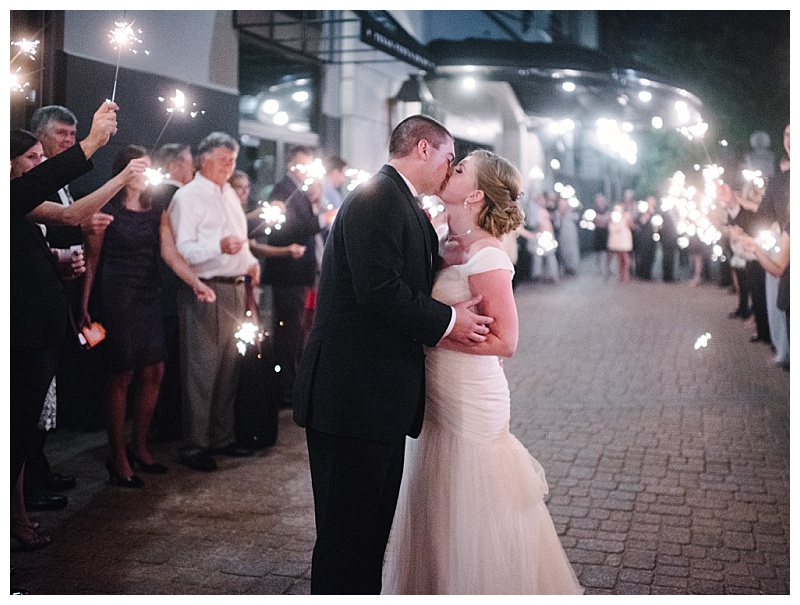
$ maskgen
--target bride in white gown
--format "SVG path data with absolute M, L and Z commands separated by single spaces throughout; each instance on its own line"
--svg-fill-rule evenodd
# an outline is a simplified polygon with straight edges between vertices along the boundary
M 513 266 L 498 239 L 522 223 L 523 216 L 518 206 L 521 178 L 517 170 L 502 158 L 486 151 L 475 151 L 458 164 L 441 197 L 446 206 L 450 234 L 441 249 L 443 264 L 433 288 L 433 297 L 450 304 L 480 294 L 479 313 L 495 318 L 487 341 L 464 350 L 446 341 L 426 353 L 426 407 L 424 425 L 419 439 L 407 439 L 404 474 L 384 571 L 384 592 L 390 594 L 579 594 L 583 592 L 559 540 L 543 498 L 549 492 L 542 467 L 509 431 L 510 395 L 501 360 L 514 354 L 518 337 L 518 318 L 512 290 Z

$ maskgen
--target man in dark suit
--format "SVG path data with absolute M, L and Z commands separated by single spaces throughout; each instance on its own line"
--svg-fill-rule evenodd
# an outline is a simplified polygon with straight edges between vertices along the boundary
M 447 182 L 454 158 L 454 140 L 445 127 L 427 116 L 411 116 L 395 127 L 390 140 L 390 161 L 373 177 L 346 198 L 334 222 L 324 252 L 315 323 L 297 375 L 294 402 L 294 420 L 306 429 L 315 507 L 317 537 L 312 560 L 311 592 L 315 594 L 379 594 L 383 560 L 399 492 L 406 436 L 417 437 L 422 426 L 425 393 L 423 345 L 434 346 L 445 336 L 466 344 L 484 341 L 491 318 L 476 315 L 468 309 L 479 302 L 479 297 L 450 307 L 430 297 L 439 247 L 435 231 L 415 198 L 420 194 L 437 194 Z
M 262 274 L 265 283 L 271 285 L 273 305 L 272 315 L 273 339 L 276 362 L 281 368 L 280 377 L 283 385 L 281 399 L 290 408 L 294 381 L 307 336 L 303 320 L 308 292 L 316 284 L 317 270 L 315 247 L 316 234 L 321 230 L 312 199 L 303 188 L 303 177 L 296 166 L 310 164 L 314 158 L 312 149 L 304 146 L 297 146 L 290 150 L 286 176 L 275 185 L 268 198 L 269 202 L 281 201 L 285 206 L 285 221 L 280 229 L 273 230 L 267 238 L 268 245 L 284 247 L 294 244 L 305 246 L 305 251 L 302 256 L 272 256 L 264 258 Z

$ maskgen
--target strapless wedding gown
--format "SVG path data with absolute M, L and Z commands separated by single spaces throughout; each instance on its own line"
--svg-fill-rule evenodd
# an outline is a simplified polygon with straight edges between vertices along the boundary
M 477 356 L 432 347 L 426 355 L 426 409 L 423 429 L 418 439 L 408 439 L 400 498 L 387 551 L 383 589 L 386 594 L 579 594 L 583 592 L 562 547 L 543 499 L 548 490 L 543 468 L 509 431 L 510 397 L 507 381 L 498 356 Z M 504 251 L 491 247 L 480 250 L 465 264 L 449 267 L 439 272 L 432 293 L 437 300 L 450 304 L 470 298 L 467 276 L 496 269 L 514 269 Z

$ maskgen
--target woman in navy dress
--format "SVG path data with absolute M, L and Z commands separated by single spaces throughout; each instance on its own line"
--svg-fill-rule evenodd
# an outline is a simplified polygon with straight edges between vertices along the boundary
M 160 255 L 159 229 L 162 209 L 152 207 L 145 175 L 130 181 L 102 210 L 114 218 L 104 233 L 89 235 L 85 241 L 87 262 L 83 301 L 83 322 L 86 326 L 93 319 L 89 312 L 90 294 L 95 317 L 107 330 L 105 357 L 109 363 L 105 400 L 105 419 L 109 442 L 109 455 L 105 462 L 111 482 L 121 487 L 141 487 L 144 483 L 134 472 L 164 473 L 168 468 L 155 462 L 147 448 L 147 436 L 157 401 L 164 368 L 165 342 L 158 262 Z M 118 153 L 112 167 L 113 174 L 120 173 L 132 159 L 143 158 L 149 163 L 146 149 L 131 144 Z M 129 390 L 135 378 L 139 381 L 135 386 L 132 441 L 131 448 L 125 446 L 125 421 Z

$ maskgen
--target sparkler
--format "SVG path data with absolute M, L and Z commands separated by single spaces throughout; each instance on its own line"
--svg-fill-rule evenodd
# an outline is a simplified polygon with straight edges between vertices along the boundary
M 12 42 L 11 45 L 18 47 L 17 53 L 11 60 L 11 64 L 19 57 L 23 55 L 28 56 L 31 60 L 35 60 L 35 56 L 38 50 L 39 40 L 30 41 L 24 38 L 20 39 L 22 40 Z
M 15 60 L 21 56 L 25 56 L 32 60 L 35 60 L 35 56 L 38 49 L 39 41 L 35 40 L 31 41 L 23 37 L 22 40 L 11 42 L 11 46 L 15 46 L 19 49 L 14 57 L 12 58 L 10 63 L 12 67 Z M 16 69 L 10 72 L 10 92 L 14 93 L 18 92 L 22 92 L 30 86 L 28 79 L 30 74 L 21 74 L 22 66 L 18 66 Z
M 240 325 L 238 330 L 234 335 L 237 339 L 237 349 L 241 355 L 245 355 L 248 346 L 254 346 L 262 340 L 263 340 L 263 333 L 258 325 L 249 321 L 245 321 Z M 250 316 L 250 312 L 248 311 L 248 316 Z
M 29 82 L 26 79 L 23 83 L 22 79 L 26 76 L 21 76 L 20 72 L 22 68 L 17 68 L 16 72 L 10 73 L 10 92 L 22 92 L 29 86 Z
M 260 217 L 265 221 L 265 234 L 270 234 L 273 228 L 276 230 L 280 230 L 282 225 L 287 220 L 282 208 L 278 205 L 274 205 L 267 203 L 262 203 L 263 209 Z
M 300 188 L 296 189 L 290 194 L 286 200 L 281 200 L 285 203 L 292 199 L 299 191 L 307 192 L 312 185 L 320 181 L 326 173 L 321 158 L 315 158 L 312 162 L 305 164 L 298 164 L 290 167 L 291 172 L 298 173 L 302 178 L 303 182 Z M 263 219 L 248 235 L 248 239 L 263 232 L 269 235 L 273 228 L 277 230 L 285 223 L 286 217 L 281 207 L 275 204 L 263 202 L 264 209 L 259 217 Z
M 446 209 L 438 196 L 426 196 L 428 195 L 422 197 L 422 209 L 428 214 L 430 218 L 434 218 Z
M 587 208 L 583 214 L 579 223 L 580 227 L 587 230 L 592 231 L 596 229 L 596 225 L 594 221 L 598 213 L 593 208 Z
M 172 118 L 175 113 L 179 113 L 186 114 L 187 112 L 186 103 L 187 105 L 185 94 L 179 89 L 175 89 L 175 96 L 168 99 L 172 103 L 167 106 L 166 110 L 168 114 L 167 120 L 157 138 L 153 148 L 156 148 Z M 189 111 L 189 117 L 194 118 L 200 114 L 205 114 L 205 110 L 198 109 L 196 103 L 192 102 L 191 105 L 193 109 Z M 161 96 L 157 98 L 159 102 L 164 103 L 168 100 Z
M 308 191 L 309 187 L 316 182 L 321 180 L 325 175 L 326 173 L 322 160 L 319 158 L 315 158 L 312 162 L 305 164 L 298 164 L 290 168 L 291 172 L 295 172 L 302 176 L 303 180 L 302 191 Z
M 137 34 L 142 34 L 141 30 L 134 31 L 133 23 L 121 22 L 115 22 L 115 28 L 110 31 L 108 35 L 111 42 L 117 52 L 117 57 L 114 84 L 111 99 L 112 103 L 115 99 L 121 56 L 123 48 L 128 48 L 132 54 L 137 54 L 138 50 L 134 45 L 143 43 Z M 149 54 L 149 51 L 144 50 L 145 54 Z
M 553 252 L 558 247 L 558 243 L 551 232 L 547 231 L 543 231 L 535 234 L 536 240 L 535 254 L 543 257 Z
M 285 222 L 286 218 L 283 208 L 280 204 L 260 201 L 259 203 L 262 205 L 262 211 L 259 216 L 263 221 L 250 231 L 247 238 L 252 238 L 263 233 L 269 235 L 273 230 L 280 230 Z
M 365 171 L 358 169 L 353 168 L 349 169 L 345 172 L 345 176 L 351 179 L 347 186 L 347 191 L 352 191 L 359 185 L 368 180 L 371 176 L 371 174 Z
M 259 358 L 262 353 L 262 345 L 269 333 L 265 331 L 255 322 L 258 320 L 253 321 L 253 312 L 250 310 L 246 310 L 246 319 L 240 324 L 238 329 L 234 335 L 237 340 L 236 345 L 237 349 L 242 356 L 246 354 L 248 347 L 253 346 L 257 347 Z M 280 373 L 280 366 L 276 365 L 273 370 Z
M 162 174 L 161 169 L 146 168 L 144 172 L 144 177 L 145 175 L 147 185 L 156 186 L 160 184 L 165 178 L 169 178 L 170 174 Z
M 722 168 L 715 165 L 705 166 L 702 172 L 704 183 L 703 189 L 699 189 L 687 183 L 685 173 L 677 171 L 670 180 L 668 195 L 661 200 L 661 212 L 674 214 L 676 230 L 678 235 L 677 243 L 680 248 L 688 248 L 691 237 L 695 237 L 708 246 L 715 246 L 722 236 L 712 220 L 712 214 L 716 209 L 716 183 L 723 172 Z
M 778 244 L 778 237 L 773 230 L 761 230 L 754 239 L 761 248 L 763 250 L 770 253 L 777 253 L 781 250 Z
M 694 349 L 697 350 L 700 348 L 706 347 L 708 345 L 708 341 L 711 339 L 711 335 L 707 332 L 699 337 L 698 338 L 694 345 Z

